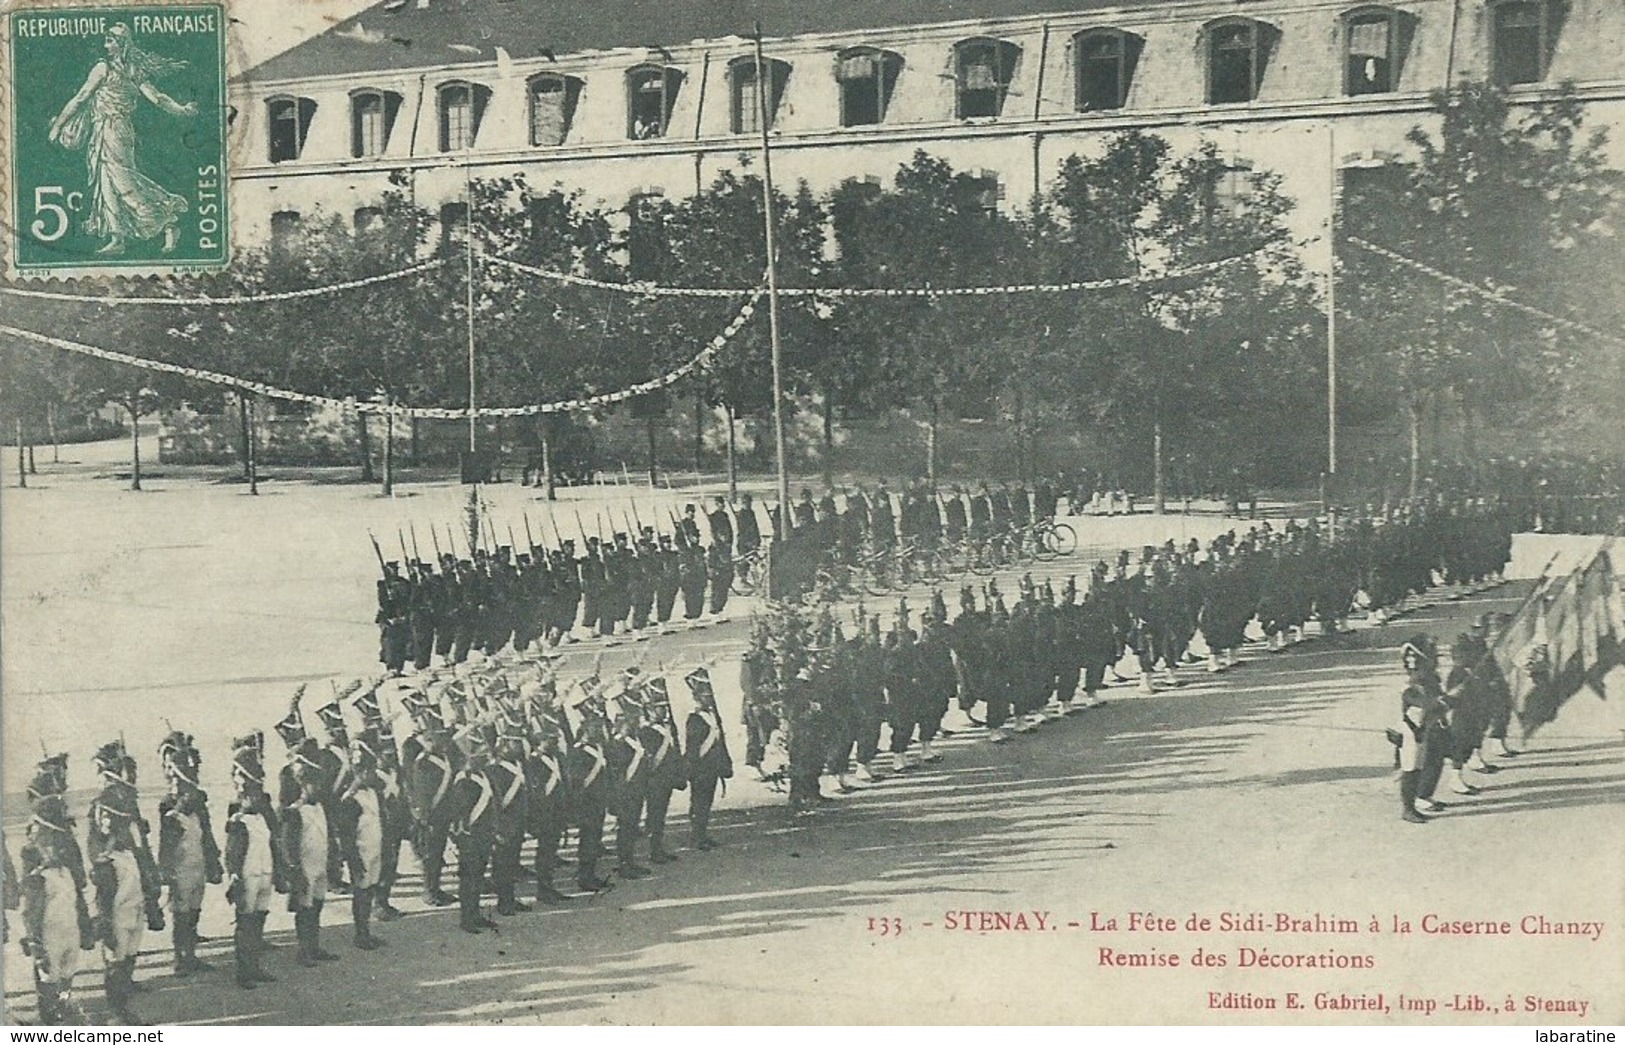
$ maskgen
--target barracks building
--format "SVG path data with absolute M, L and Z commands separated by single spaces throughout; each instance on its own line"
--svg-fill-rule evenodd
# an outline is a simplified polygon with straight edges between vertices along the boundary
M 1211 140 L 1240 172 L 1256 167 L 1281 173 L 1305 233 L 1322 231 L 1343 174 L 1405 155 L 1405 132 L 1428 121 L 1428 93 L 1464 79 L 1497 81 L 1519 99 L 1537 99 L 1572 82 L 1593 126 L 1616 127 L 1625 115 L 1625 4 L 1614 0 L 1001 0 L 385 0 L 237 78 L 233 100 L 235 218 L 244 241 L 263 241 L 312 213 L 339 214 L 364 228 L 393 182 L 449 221 L 461 220 L 467 179 L 523 173 L 532 187 L 582 189 L 588 201 L 614 208 L 692 193 L 759 148 L 760 92 L 764 91 L 777 181 L 789 190 L 801 179 L 822 192 L 850 178 L 885 181 L 919 149 L 985 179 L 987 207 L 1025 207 L 1071 153 L 1087 154 L 1113 132 L 1138 127 L 1164 135 L 1180 150 Z M 759 76 L 751 33 L 761 22 L 766 73 Z

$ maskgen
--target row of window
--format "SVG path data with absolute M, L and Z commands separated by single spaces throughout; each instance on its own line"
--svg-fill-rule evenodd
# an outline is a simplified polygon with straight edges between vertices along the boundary
M 1343 91 L 1350 96 L 1394 92 L 1415 30 L 1416 16 L 1390 8 L 1370 5 L 1343 15 Z M 1202 34 L 1206 101 L 1210 104 L 1245 103 L 1257 98 L 1280 33 L 1267 22 L 1233 16 L 1207 23 Z M 1559 0 L 1497 0 L 1492 8 L 1492 78 L 1503 84 L 1538 82 L 1545 77 L 1555 35 Z M 1144 44 L 1142 36 L 1112 27 L 1080 31 L 1073 39 L 1075 106 L 1079 112 L 1115 110 L 1126 104 Z M 1002 117 L 1022 55 L 1022 47 L 1005 39 L 975 38 L 957 42 L 952 51 L 956 119 L 982 119 Z M 842 127 L 884 124 L 903 61 L 901 54 L 879 48 L 857 47 L 838 53 L 834 70 Z M 732 132 L 738 134 L 759 133 L 764 120 L 772 127 L 792 69 L 788 61 L 743 56 L 728 63 Z M 682 70 L 666 65 L 639 65 L 626 74 L 626 134 L 632 140 L 659 139 L 669 134 L 674 106 L 685 84 Z M 559 146 L 568 136 L 585 81 L 575 76 L 544 72 L 528 80 L 529 141 L 535 147 Z M 473 148 L 492 91 L 479 83 L 451 81 L 436 88 L 440 151 L 453 152 Z M 351 94 L 351 154 L 356 157 L 380 156 L 385 152 L 403 98 L 394 92 L 365 89 Z M 271 163 L 298 159 L 318 103 L 308 98 L 279 97 L 268 100 Z

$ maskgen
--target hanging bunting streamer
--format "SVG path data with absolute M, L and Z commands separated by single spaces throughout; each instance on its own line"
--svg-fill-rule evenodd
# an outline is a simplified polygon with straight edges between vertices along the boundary
M 1559 327 L 1618 344 L 1625 344 L 1625 340 L 1576 321 L 1566 319 L 1508 298 L 1498 291 L 1480 286 L 1359 238 L 1350 236 L 1348 240 L 1352 245 L 1420 272 L 1436 280 L 1469 292 L 1489 301 L 1543 320 Z
M 325 286 L 289 291 L 242 295 L 177 297 L 90 295 L 0 285 L 0 294 L 27 298 L 117 306 L 122 305 L 205 306 L 235 305 L 279 302 L 328 295 L 397 280 L 441 267 L 446 259 L 438 258 L 393 272 L 341 282 Z
M 780 287 L 777 294 L 782 297 L 859 298 L 942 297 L 1009 295 L 1035 293 L 1062 293 L 1105 290 L 1137 285 L 1151 285 L 1215 272 L 1261 252 L 1260 247 L 1244 253 L 1162 274 L 1051 284 L 1021 284 L 979 287 L 838 288 Z M 648 283 L 616 283 L 546 269 L 489 255 L 482 260 L 519 272 L 560 283 L 642 296 L 661 297 L 733 297 L 746 291 L 736 289 L 662 286 Z
M 392 414 L 406 418 L 468 419 L 469 409 L 411 407 L 306 394 L 206 370 L 137 357 L 1 324 L 0 333 L 62 350 L 148 370 L 169 373 L 274 399 L 352 410 L 365 414 Z M 751 319 L 763 289 L 755 289 L 728 326 L 690 360 L 658 378 L 612 392 L 520 407 L 476 408 L 474 416 L 482 418 L 512 417 L 580 411 L 597 406 L 618 403 L 662 389 L 708 363 Z

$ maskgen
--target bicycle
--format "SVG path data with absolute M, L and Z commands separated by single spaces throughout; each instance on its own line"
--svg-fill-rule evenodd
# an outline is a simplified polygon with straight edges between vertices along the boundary
M 760 546 L 733 559 L 734 573 L 730 590 L 733 595 L 744 597 L 752 596 L 764 588 L 766 581 L 766 553 Z
M 1076 551 L 1078 544 L 1076 532 L 1070 524 L 1056 522 L 1052 517 L 1036 521 L 1031 529 L 1038 550 L 1036 554 L 1038 559 L 1046 561 L 1057 557 L 1071 555 Z

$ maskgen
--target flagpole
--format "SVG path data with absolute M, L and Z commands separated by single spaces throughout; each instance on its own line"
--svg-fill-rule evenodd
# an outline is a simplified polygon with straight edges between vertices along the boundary
M 475 278 L 473 208 L 470 167 L 465 166 L 466 269 L 465 298 L 468 373 L 469 451 L 471 458 L 477 451 L 476 380 L 476 361 L 474 303 L 474 282 Z
M 1337 424 L 1337 313 L 1336 298 L 1337 222 L 1339 202 L 1338 168 L 1334 126 L 1328 121 L 1327 130 L 1329 173 L 1328 264 L 1326 282 L 1328 310 L 1327 344 L 1328 418 L 1327 452 L 1328 456 L 1328 475 L 1335 480 L 1338 467 Z
M 755 22 L 755 57 L 757 104 L 763 166 L 765 241 L 767 256 L 766 276 L 768 293 L 777 477 L 781 525 L 786 536 L 793 528 L 786 457 L 783 409 L 783 391 L 774 204 L 769 132 L 766 67 L 763 52 L 761 22 Z

